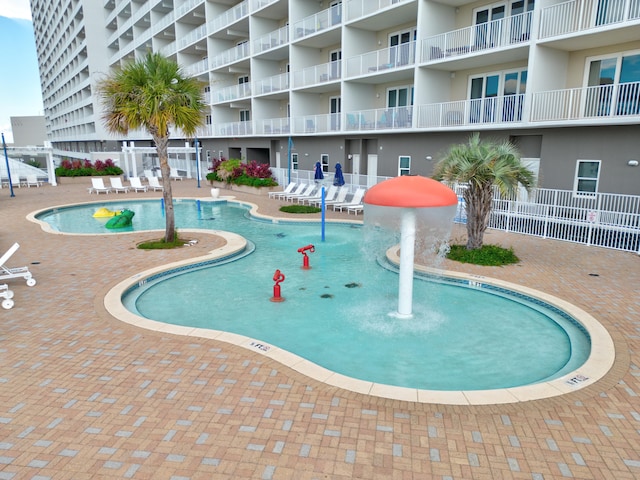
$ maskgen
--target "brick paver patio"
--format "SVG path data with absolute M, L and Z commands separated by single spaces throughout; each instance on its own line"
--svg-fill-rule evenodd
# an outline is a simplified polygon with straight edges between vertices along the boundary
M 637 294 L 640 283 L 640 255 L 490 231 L 484 241 L 514 247 L 522 263 L 501 268 L 449 265 L 445 267 L 523 284 L 570 301 L 594 316 L 606 327 L 616 343 L 616 361 L 610 373 L 595 384 L 566 396 L 517 404 L 472 407 L 401 402 L 362 395 L 321 384 L 259 354 L 215 340 L 188 338 L 144 330 L 121 322 L 108 315 L 101 301 L 108 290 L 125 277 L 152 266 L 200 254 L 216 246 L 216 237 L 201 235 L 196 246 L 178 250 L 145 252 L 134 248 L 139 240 L 158 237 L 148 233 L 112 236 L 74 236 L 49 234 L 24 218 L 29 212 L 50 206 L 98 200 L 86 192 L 86 185 L 63 184 L 58 187 L 17 188 L 12 199 L 7 188 L 0 190 L 0 254 L 17 241 L 22 246 L 10 260 L 10 266 L 28 265 L 39 284 L 28 288 L 22 280 L 8 281 L 16 296 L 13 310 L 0 310 L 0 480 L 11 479 L 433 479 L 640 479 L 640 305 Z M 174 183 L 174 196 L 208 196 L 209 188 L 188 180 Z M 276 214 L 279 202 L 240 193 L 237 198 L 259 203 L 261 213 Z M 160 197 L 158 192 L 119 194 L 118 199 Z M 328 217 L 354 218 L 332 213 Z M 221 286 L 211 285 L 212 294 Z

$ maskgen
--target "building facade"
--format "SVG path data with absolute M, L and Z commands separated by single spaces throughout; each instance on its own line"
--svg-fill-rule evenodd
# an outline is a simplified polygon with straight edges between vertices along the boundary
M 318 160 L 328 172 L 339 161 L 346 172 L 368 176 L 374 184 L 377 177 L 410 174 L 430 175 L 434 164 L 452 143 L 466 142 L 471 132 L 480 132 L 481 137 L 512 140 L 538 176 L 540 186 L 585 193 L 606 191 L 640 196 L 640 0 L 501 1 L 415 0 L 104 0 L 31 0 L 49 139 L 58 150 L 70 152 L 117 150 L 124 140 L 148 147 L 151 139 L 143 132 L 132 132 L 127 139 L 109 136 L 101 123 L 101 106 L 95 92 L 96 82 L 113 68 L 142 57 L 150 49 L 178 61 L 185 74 L 202 79 L 209 112 L 198 136 L 205 158 L 226 157 L 269 162 L 272 166 L 311 169 Z M 184 146 L 185 139 L 174 133 L 175 145 Z

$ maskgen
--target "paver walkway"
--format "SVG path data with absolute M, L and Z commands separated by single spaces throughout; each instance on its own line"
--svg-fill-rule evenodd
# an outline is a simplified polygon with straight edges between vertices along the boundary
M 0 310 L 0 479 L 397 479 L 636 479 L 640 477 L 640 312 L 637 289 L 640 284 L 640 259 L 638 255 L 490 231 L 485 242 L 514 247 L 522 263 L 504 268 L 446 265 L 446 267 L 523 284 L 568 300 L 595 316 L 610 332 L 618 348 L 614 369 L 602 380 L 585 389 L 562 397 L 519 404 L 471 407 L 408 403 L 361 395 L 318 383 L 256 353 L 213 340 L 186 338 L 140 329 L 120 322 L 107 314 L 101 302 L 105 292 L 120 280 L 143 269 L 210 250 L 217 240 L 205 234 L 196 246 L 169 252 L 136 250 L 135 243 L 151 235 L 75 236 L 48 234 L 24 218 L 30 211 L 55 205 L 97 200 L 81 184 L 16 190 L 12 199 L 8 189 L 0 189 L 0 253 L 17 241 L 22 246 L 11 259 L 10 266 L 28 265 L 39 284 L 28 288 L 22 280 L 10 280 L 16 303 L 12 310 Z M 175 196 L 208 196 L 208 188 L 187 180 L 173 183 Z M 236 195 L 259 204 L 261 213 L 276 214 L 279 202 L 249 195 Z M 119 198 L 161 197 L 159 192 L 119 194 Z M 212 295 L 220 291 L 220 285 L 211 285 Z M 330 218 L 354 218 L 331 213 Z

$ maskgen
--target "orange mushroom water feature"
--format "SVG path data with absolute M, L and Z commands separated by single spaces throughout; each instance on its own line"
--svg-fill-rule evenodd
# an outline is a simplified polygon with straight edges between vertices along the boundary
M 418 176 L 400 176 L 382 182 L 370 188 L 363 198 L 365 224 L 400 230 L 400 261 L 398 307 L 397 316 L 403 318 L 412 317 L 413 277 L 416 238 L 420 239 L 420 243 L 437 250 L 439 245 L 449 239 L 458 202 L 457 196 L 453 190 L 439 182 L 429 178 Z

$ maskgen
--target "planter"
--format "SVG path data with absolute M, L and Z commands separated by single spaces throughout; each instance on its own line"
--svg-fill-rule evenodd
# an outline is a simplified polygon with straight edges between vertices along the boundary
M 228 184 L 224 182 L 210 181 L 212 188 L 224 189 L 238 192 L 247 193 L 255 195 L 261 195 L 266 196 L 269 192 L 281 190 L 281 187 L 277 186 L 271 187 L 255 187 L 243 185 Z
M 114 176 L 77 176 L 75 177 L 56 177 L 57 184 L 70 185 L 85 185 L 90 188 L 91 184 L 91 178 L 103 178 L 105 186 L 110 186 L 110 182 L 109 178 L 117 178 Z M 119 176 L 119 178 L 124 181 L 123 175 Z

